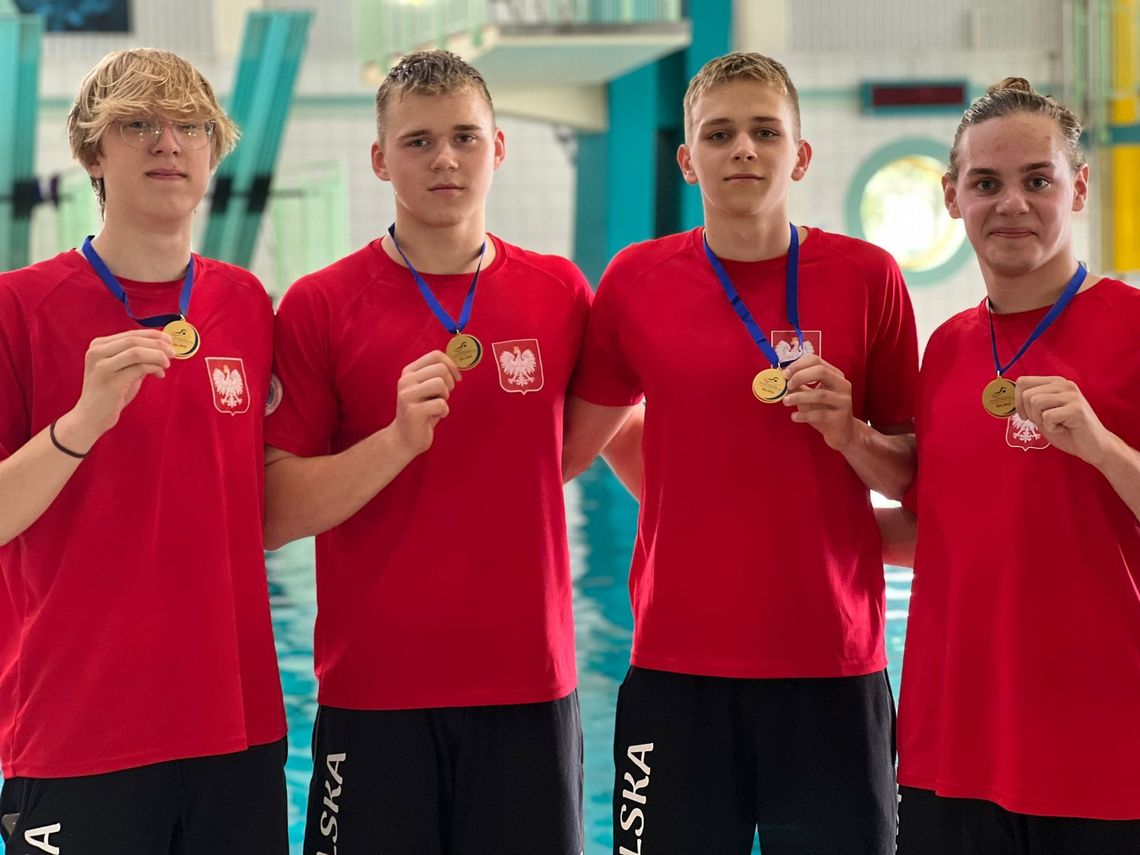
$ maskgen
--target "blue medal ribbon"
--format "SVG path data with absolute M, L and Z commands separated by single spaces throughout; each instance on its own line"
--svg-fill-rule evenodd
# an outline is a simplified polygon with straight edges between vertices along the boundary
M 108 290 L 124 307 L 128 316 L 141 325 L 148 327 L 163 327 L 174 321 L 185 319 L 188 311 L 194 281 L 194 259 L 191 255 L 179 297 L 179 315 L 169 314 L 140 318 L 133 314 L 129 306 L 126 294 L 118 280 L 108 268 L 92 245 L 93 236 L 88 236 L 82 246 L 82 252 Z
M 396 238 L 395 225 L 394 223 L 387 228 L 393 244 L 411 273 L 422 295 L 436 317 L 450 333 L 459 334 L 468 324 L 472 309 L 475 292 L 486 250 L 487 244 L 486 238 L 482 245 L 478 263 L 463 305 L 458 322 L 454 320 L 438 301 L 430 287 L 403 252 Z
M 778 355 L 754 319 L 732 282 L 720 261 L 710 247 L 705 236 L 703 241 L 704 249 L 709 262 L 733 308 L 773 368 L 782 368 L 796 360 L 781 361 Z M 802 354 L 804 347 L 804 336 L 799 324 L 798 303 L 798 261 L 799 243 L 797 227 L 790 223 L 790 232 L 786 276 L 786 309 L 789 321 L 795 330 Z
M 1057 319 L 1074 297 L 1087 276 L 1087 268 L 1083 262 L 1079 262 L 1077 270 L 1070 279 L 1061 295 L 1031 333 L 1025 342 L 1007 364 L 1002 365 L 998 354 L 993 319 L 993 314 L 988 297 L 986 303 L 988 312 L 994 363 L 997 374 L 1000 378 L 1019 360 L 1033 343 L 1041 337 L 1044 333 Z

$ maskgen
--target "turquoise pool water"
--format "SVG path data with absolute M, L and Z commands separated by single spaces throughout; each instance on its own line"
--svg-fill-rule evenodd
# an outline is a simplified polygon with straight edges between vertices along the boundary
M 617 690 L 627 668 L 632 626 L 626 579 L 638 508 L 601 463 L 597 465 L 567 488 L 579 670 L 579 687 L 585 743 L 585 797 L 586 855 L 608 855 L 611 851 L 612 719 Z M 270 555 L 268 560 L 275 629 L 290 728 L 287 773 L 290 796 L 290 827 L 294 853 L 301 851 L 305 797 L 311 766 L 309 751 L 316 688 L 312 670 L 312 629 L 315 612 L 312 541 L 305 539 Z M 910 572 L 888 567 L 888 610 L 887 643 L 892 683 L 897 691 L 910 583 Z

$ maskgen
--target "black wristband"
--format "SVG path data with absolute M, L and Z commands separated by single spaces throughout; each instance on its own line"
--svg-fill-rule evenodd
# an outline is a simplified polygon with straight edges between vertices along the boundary
M 88 453 L 79 453 L 68 448 L 61 444 L 56 437 L 55 430 L 57 419 L 52 422 L 49 427 L 49 435 L 52 443 L 56 449 L 69 456 L 78 459 L 84 459 Z

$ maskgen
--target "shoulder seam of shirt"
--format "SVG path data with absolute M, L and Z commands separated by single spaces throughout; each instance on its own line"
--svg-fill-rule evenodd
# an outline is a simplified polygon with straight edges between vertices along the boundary
M 621 259 L 635 250 L 657 241 L 667 240 L 674 237 L 681 238 L 679 245 L 649 266 L 644 268 L 625 280 L 630 286 L 641 281 L 659 267 L 670 262 L 678 256 L 683 254 L 689 250 L 689 241 L 692 230 L 659 238 L 636 243 L 624 248 L 615 256 L 614 261 Z
M 509 263 L 514 262 L 524 266 L 558 283 L 571 297 L 575 297 L 577 289 L 572 271 L 576 271 L 581 278 L 581 282 L 588 288 L 589 284 L 581 270 L 572 260 L 561 255 L 550 253 L 540 253 L 518 247 L 499 238 L 500 243 L 506 252 L 505 262 Z M 567 266 L 566 275 L 562 275 L 532 260 L 532 256 L 544 259 L 552 259 Z
M 244 290 L 252 293 L 256 299 L 269 301 L 270 308 L 272 304 L 272 299 L 261 280 L 250 270 L 230 263 L 203 256 L 197 256 L 205 263 L 205 267 L 211 272 L 225 277 L 225 279 Z
M 884 273 L 888 265 L 884 262 L 888 258 L 892 258 L 887 252 L 876 245 L 850 236 L 836 234 L 819 230 L 819 234 L 828 239 L 825 245 L 821 247 L 821 252 L 829 252 L 840 258 L 858 271 L 865 288 L 869 288 L 875 284 L 882 286 L 886 281 L 886 276 L 878 276 L 873 281 L 865 263 L 852 256 L 842 245 L 847 241 L 857 241 L 860 245 L 870 248 L 878 261 L 884 263 L 883 268 Z
M 336 331 L 343 318 L 350 317 L 355 305 L 382 276 L 381 271 L 382 260 L 372 258 L 374 241 L 370 241 L 363 246 L 324 267 L 298 278 L 290 290 L 303 283 L 310 305 L 319 304 L 323 310 L 323 318 L 313 317 L 314 321 L 320 322 L 322 332 L 320 345 L 324 362 L 323 370 L 328 371 L 331 383 L 336 359 L 338 339 Z M 351 281 L 342 274 L 343 267 L 358 267 L 364 274 Z M 330 299 L 329 292 L 338 287 L 347 294 L 344 300 Z
M 318 295 L 327 308 L 331 305 L 326 295 L 330 287 L 341 287 L 346 293 L 346 299 L 338 304 L 341 314 L 349 312 L 354 304 L 380 276 L 369 262 L 373 241 L 368 241 L 364 246 L 324 267 L 301 276 L 293 284 L 290 290 L 303 283 L 310 292 Z M 352 265 L 357 265 L 366 273 L 354 282 L 349 282 L 337 269 Z
M 932 333 L 927 342 L 927 347 L 929 347 L 929 343 L 937 337 L 941 337 L 950 334 L 952 330 L 972 321 L 979 308 L 978 304 L 961 310 L 957 312 L 939 324 Z
M 1088 292 L 1090 296 L 1097 295 L 1100 302 L 1118 319 L 1128 328 L 1130 319 L 1120 301 L 1135 300 L 1140 301 L 1140 293 L 1140 289 L 1126 282 L 1110 277 L 1105 277 L 1099 283 Z M 1109 285 L 1110 289 L 1103 291 L 1099 290 L 1101 285 Z M 1136 332 L 1135 327 L 1131 327 L 1132 332 Z M 1140 302 L 1136 304 L 1140 309 Z
M 39 268 L 54 262 L 59 265 L 60 269 L 54 272 L 52 276 L 44 276 L 37 270 L 35 275 L 46 283 L 33 302 L 27 303 L 29 314 L 38 313 L 39 305 L 73 276 L 80 275 L 82 271 L 69 265 L 67 260 L 61 257 L 66 253 L 59 253 L 54 257 L 15 271 L 11 271 L 2 277 L 11 280 L 22 278 L 21 274 L 30 269 Z M 16 290 L 13 294 L 17 301 L 20 302 L 20 293 Z

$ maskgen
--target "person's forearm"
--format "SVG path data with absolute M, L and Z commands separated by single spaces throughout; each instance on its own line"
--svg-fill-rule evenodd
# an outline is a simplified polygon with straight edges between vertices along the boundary
M 1140 452 L 1126 444 L 1120 437 L 1114 435 L 1110 451 L 1097 467 L 1120 497 L 1130 509 L 1135 517 L 1140 521 Z
M 916 519 L 913 513 L 902 507 L 875 508 L 874 513 L 881 534 L 882 544 L 882 556 L 884 564 L 913 567 L 917 535 Z
M 618 431 L 602 451 L 602 456 L 620 481 L 636 500 L 640 501 L 642 492 L 643 466 L 642 443 L 645 410 L 643 406 L 636 406 Z
M 883 434 L 864 422 L 856 421 L 854 435 L 851 441 L 840 450 L 851 466 L 868 488 L 892 499 L 901 499 L 914 477 L 916 466 L 914 438 L 913 433 Z
M 567 399 L 564 418 L 565 424 L 563 437 L 562 466 L 564 483 L 573 479 L 590 467 L 596 457 L 611 443 L 627 421 L 632 406 L 608 406 L 592 404 L 571 394 Z
M 45 428 L 0 464 L 0 544 L 7 543 L 21 534 L 47 510 L 82 462 L 80 458 L 71 456 L 55 447 L 50 438 L 49 429 Z M 70 412 L 57 421 L 56 439 L 66 448 L 77 453 L 85 453 L 91 448 L 86 437 L 71 423 L 74 418 Z
M 415 456 L 397 445 L 391 427 L 377 432 L 339 454 L 310 457 L 287 456 L 268 463 L 266 470 L 266 496 L 265 543 L 267 549 L 274 549 L 299 538 L 322 533 L 351 517 L 396 477 Z

